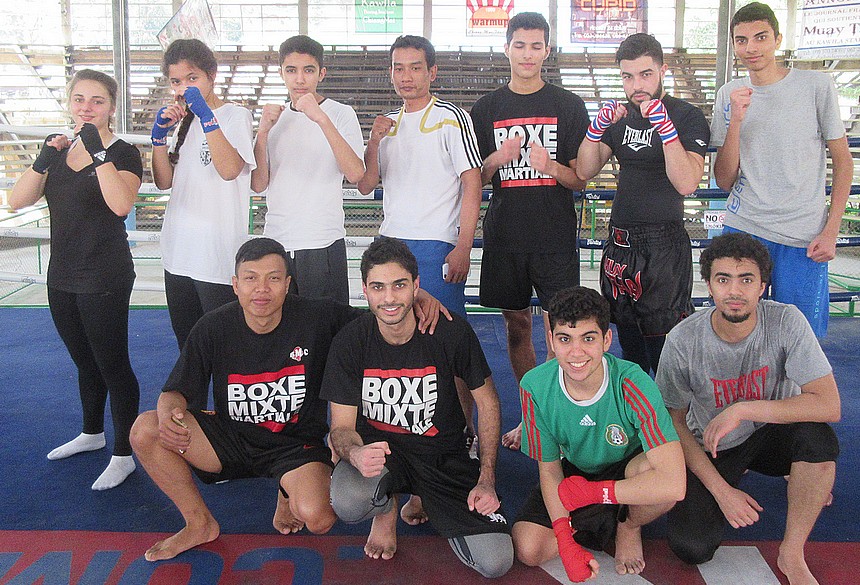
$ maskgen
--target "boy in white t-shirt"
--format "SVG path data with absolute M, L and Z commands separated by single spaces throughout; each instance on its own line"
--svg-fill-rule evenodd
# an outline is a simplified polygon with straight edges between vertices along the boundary
M 258 168 L 252 173 L 251 189 L 259 193 L 267 190 L 267 211 L 264 234 L 280 242 L 289 253 L 289 271 L 293 278 L 293 293 L 312 298 L 329 298 L 346 304 L 349 299 L 342 192 L 343 178 L 354 184 L 364 174 L 362 133 L 356 114 L 351 107 L 324 97 L 317 92 L 317 87 L 326 75 L 322 44 L 304 35 L 297 35 L 282 42 L 279 51 L 281 76 L 289 90 L 289 105 L 267 104 L 263 109 L 254 149 Z

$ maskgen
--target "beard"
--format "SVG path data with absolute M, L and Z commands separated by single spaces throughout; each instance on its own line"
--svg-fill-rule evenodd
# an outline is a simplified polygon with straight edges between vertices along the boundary
M 728 322 L 737 324 L 738 323 L 742 323 L 749 319 L 752 313 L 740 314 L 729 314 L 721 311 L 722 317 Z
M 640 112 L 640 103 L 644 103 L 644 101 L 648 101 L 661 98 L 663 94 L 664 90 L 663 84 L 661 79 L 658 85 L 654 94 L 645 92 L 649 97 L 642 102 L 638 103 L 634 103 L 632 96 L 628 96 L 628 112 L 631 108 L 637 112 Z

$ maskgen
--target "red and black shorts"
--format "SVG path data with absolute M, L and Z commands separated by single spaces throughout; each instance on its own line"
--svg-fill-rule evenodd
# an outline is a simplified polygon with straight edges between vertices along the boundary
M 612 314 L 612 322 L 637 325 L 644 336 L 667 334 L 678 322 L 695 311 L 691 301 L 693 278 L 691 242 L 682 222 L 670 222 L 665 224 L 652 224 L 622 228 L 610 224 L 608 240 L 603 252 L 600 279 L 601 292 L 610 303 Z

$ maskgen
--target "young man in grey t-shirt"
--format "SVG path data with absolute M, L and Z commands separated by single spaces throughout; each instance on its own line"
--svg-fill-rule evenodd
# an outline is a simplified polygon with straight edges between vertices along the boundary
M 679 436 L 688 469 L 686 498 L 668 513 L 668 541 L 674 553 L 685 562 L 697 564 L 711 560 L 720 543 L 726 521 L 736 528 L 753 524 L 764 510 L 753 497 L 736 487 L 747 469 L 774 476 L 789 475 L 787 525 L 776 564 L 792 583 L 817 583 L 805 562 L 804 545 L 832 489 L 839 444 L 829 424 L 840 419 L 840 398 L 831 368 L 807 321 L 795 306 L 760 299 L 769 281 L 772 265 L 766 246 L 747 234 L 733 233 L 717 237 L 700 257 L 701 272 L 715 305 L 684 320 L 668 334 L 656 379 Z
M 774 272 L 770 283 L 772 299 L 796 305 L 808 319 L 816 335 L 822 337 L 826 334 L 829 308 L 827 262 L 835 257 L 836 240 L 852 182 L 853 164 L 832 78 L 827 73 L 785 68 L 777 63 L 775 53 L 782 39 L 774 12 L 767 6 L 754 1 L 737 11 L 731 22 L 732 39 L 735 55 L 749 71 L 749 77 L 737 79 L 723 86 L 717 94 L 711 128 L 711 145 L 718 148 L 713 170 L 717 185 L 728 192 L 725 231 L 741 231 L 752 234 L 767 245 L 774 262 Z M 832 158 L 832 188 L 829 214 L 825 200 L 826 150 Z

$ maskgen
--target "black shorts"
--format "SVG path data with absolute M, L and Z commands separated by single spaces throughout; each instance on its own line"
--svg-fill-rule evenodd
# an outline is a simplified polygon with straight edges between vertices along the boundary
M 467 497 L 476 484 L 480 474 L 480 465 L 478 461 L 470 458 L 467 450 L 429 455 L 417 455 L 392 446 L 392 454 L 386 457 L 386 466 L 390 473 L 391 493 L 408 493 L 420 496 L 430 523 L 444 539 L 490 533 L 509 533 L 509 526 L 501 508 L 489 516 L 468 509 Z
M 192 467 L 193 471 L 203 482 L 208 484 L 230 479 L 261 477 L 271 477 L 279 480 L 286 473 L 312 462 L 320 462 L 332 467 L 331 454 L 329 448 L 319 441 L 279 434 L 278 446 L 266 445 L 258 445 L 239 432 L 237 428 L 238 423 L 232 423 L 209 411 L 190 411 L 197 421 L 210 443 L 222 466 L 221 473 L 211 473 Z
M 836 460 L 839 453 L 838 439 L 829 424 L 804 422 L 788 424 L 765 424 L 740 445 L 717 453 L 717 457 L 711 461 L 719 473 L 732 486 L 736 488 L 747 469 L 771 476 L 789 475 L 792 462 L 822 463 Z M 668 538 L 671 549 L 686 562 L 699 563 L 710 559 L 719 545 L 727 522 L 713 495 L 692 472 L 688 470 L 686 496 L 668 512 Z
M 511 310 L 519 310 L 527 308 L 531 305 L 532 292 L 533 288 L 542 306 L 546 308 L 553 297 L 558 291 L 580 284 L 580 271 L 578 251 L 554 253 L 514 253 L 484 249 L 482 257 L 479 299 L 482 306 Z
M 570 513 L 571 526 L 575 529 L 574 540 L 583 546 L 596 550 L 605 550 L 608 544 L 614 541 L 618 522 L 622 522 L 626 519 L 628 506 L 624 505 L 591 504 L 578 509 Z M 615 463 L 596 473 L 588 473 L 581 470 L 566 460 L 561 460 L 564 477 L 579 476 L 591 481 L 612 480 L 624 480 L 626 467 L 632 459 L 643 452 L 640 448 L 624 459 Z M 517 522 L 524 521 L 551 528 L 552 523 L 547 510 L 539 484 L 530 493 L 517 518 Z
M 666 224 L 635 226 L 624 229 L 611 225 L 601 264 L 600 284 L 602 294 L 610 303 L 612 314 L 612 322 L 637 325 L 644 336 L 667 334 L 678 322 L 695 311 L 691 301 L 693 278 L 691 242 L 682 222 L 671 222 Z

